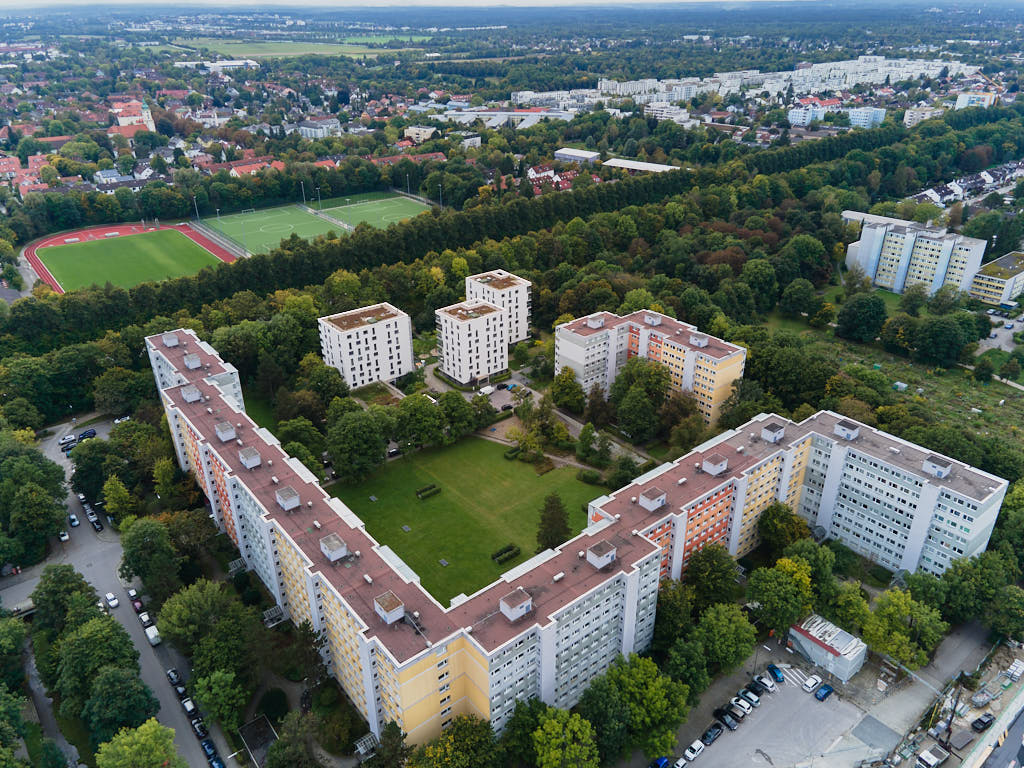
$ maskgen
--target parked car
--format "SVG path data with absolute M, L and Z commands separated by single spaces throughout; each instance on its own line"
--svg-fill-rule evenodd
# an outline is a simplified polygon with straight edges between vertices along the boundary
M 726 710 L 722 708 L 718 708 L 713 711 L 713 716 L 726 728 L 731 731 L 737 730 L 738 726 L 737 720 Z
M 61 530 L 58 535 L 61 542 L 66 542 L 70 541 L 70 537 L 67 531 Z
M 710 746 L 713 742 L 719 738 L 724 731 L 723 727 L 716 722 L 711 724 L 701 736 L 701 742 L 706 746 Z
M 140 600 L 136 599 L 131 601 L 132 608 L 136 614 L 141 614 L 144 610 L 144 603 Z
M 834 688 L 828 684 L 822 684 L 817 690 L 814 695 L 818 701 L 824 701 L 834 692 Z
M 802 689 L 807 692 L 811 692 L 815 690 L 822 681 L 820 677 L 816 675 L 812 675 L 803 682 Z
M 88 439 L 96 437 L 97 434 L 95 429 L 90 428 L 86 430 L 79 434 L 78 439 L 79 442 Z
M 744 699 L 754 707 L 759 707 L 761 702 L 757 693 L 747 688 L 745 688 L 738 691 L 737 695 Z
M 81 524 L 76 514 L 70 513 L 68 517 L 70 527 L 77 527 Z
M 86 502 L 86 498 L 84 494 L 82 493 L 77 493 L 76 495 L 79 502 L 84 505 Z
M 783 683 L 785 679 L 781 670 L 774 664 L 769 664 L 767 667 L 767 671 L 770 675 L 773 680 L 777 683 Z
M 172 687 L 179 701 L 183 700 L 188 696 L 186 686 L 178 684 Z
M 986 712 L 971 722 L 971 729 L 979 733 L 983 732 L 989 728 L 993 723 L 995 719 L 994 715 L 992 713 Z
M 130 416 L 125 416 L 114 419 L 113 424 L 117 425 L 126 422 L 130 420 Z
M 670 759 L 667 757 L 660 757 L 657 758 L 649 764 L 649 768 L 669 768 L 670 764 Z
M 176 685 L 182 682 L 182 679 L 177 669 L 175 668 L 169 668 L 165 673 L 169 683 L 172 685 Z
M 673 762 L 672 768 L 683 768 L 687 765 L 687 761 L 684 757 L 679 757 L 674 764 Z
M 96 532 L 100 532 L 104 530 L 104 527 L 101 522 L 97 519 L 90 520 L 92 526 Z
M 204 739 L 208 737 L 209 733 L 207 728 L 201 718 L 195 718 L 191 720 L 191 724 L 193 731 L 197 738 Z
M 200 742 L 200 746 L 208 759 L 216 755 L 217 752 L 213 741 L 207 738 Z
M 130 600 L 135 600 L 139 599 L 137 590 L 130 587 L 125 590 L 127 595 Z
M 730 703 L 741 710 L 746 714 L 752 713 L 753 705 L 744 698 L 739 696 L 738 696 L 731 699 Z
M 770 692 L 776 692 L 776 685 L 767 675 L 760 675 L 755 678 L 755 682 L 764 688 L 765 691 Z
M 683 755 L 686 760 L 691 761 L 695 760 L 704 750 L 705 746 L 700 740 L 696 740 L 684 751 Z
M 75 443 L 77 439 L 74 434 L 70 434 L 63 437 L 57 442 L 60 447 L 65 447 L 71 445 Z
M 105 593 L 105 600 L 108 606 L 112 608 L 118 608 L 119 602 L 118 598 L 111 592 Z
M 730 702 L 724 708 L 725 711 L 732 715 L 735 720 L 739 723 L 746 717 L 747 712 L 740 707 Z
M 513 410 L 513 405 L 511 404 L 504 404 L 501 408 L 502 411 L 508 411 Z
M 753 693 L 759 697 L 763 696 L 769 693 L 769 689 L 756 678 L 747 685 L 745 689 Z
M 144 611 L 138 614 L 138 618 L 143 628 L 147 628 L 153 625 L 153 621 L 147 612 Z
M 197 714 L 197 708 L 195 704 L 191 698 L 187 697 L 185 699 L 181 700 L 181 704 L 186 714 L 190 716 Z
M 209 768 L 225 768 L 225 764 L 218 755 L 209 760 Z
M 506 383 L 500 383 L 495 386 L 499 390 L 507 390 L 510 386 Z

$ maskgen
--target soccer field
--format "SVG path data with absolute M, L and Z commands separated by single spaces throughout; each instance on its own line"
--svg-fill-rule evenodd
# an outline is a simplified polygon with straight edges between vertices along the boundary
M 466 437 L 450 447 L 421 451 L 388 463 L 359 485 L 333 484 L 327 491 L 341 499 L 364 521 L 367 531 L 378 541 L 391 547 L 421 578 L 422 585 L 443 603 L 460 593 L 470 594 L 499 578 L 501 574 L 532 556 L 536 549 L 536 534 L 545 495 L 558 492 L 569 514 L 570 528 L 574 536 L 584 528 L 587 516 L 580 507 L 601 494 L 601 489 L 577 481 L 573 467 L 562 467 L 538 476 L 531 464 L 503 459 L 504 446 L 476 437 Z M 512 542 L 523 551 L 519 557 L 499 566 L 492 561 L 491 554 Z M 432 483 L 441 486 L 441 493 L 421 501 L 414 495 L 417 489 Z
M 407 197 L 385 193 L 366 193 L 359 195 L 344 196 L 322 201 L 322 209 L 325 214 L 354 227 L 364 222 L 375 228 L 385 228 L 390 224 L 406 220 L 428 209 L 429 206 Z
M 308 239 L 333 231 L 343 235 L 344 230 L 319 217 L 311 214 L 294 205 L 288 205 L 254 212 L 217 216 L 203 219 L 203 223 L 211 228 L 224 234 L 247 249 L 251 253 L 267 253 L 279 245 L 281 240 L 289 237 L 293 233 L 303 238 Z
M 157 281 L 196 273 L 204 267 L 219 263 L 217 258 L 184 235 L 174 230 L 167 229 L 156 231 L 40 248 L 36 255 L 66 291 L 94 285 L 102 286 L 109 282 L 118 287 L 129 288 L 144 282 Z

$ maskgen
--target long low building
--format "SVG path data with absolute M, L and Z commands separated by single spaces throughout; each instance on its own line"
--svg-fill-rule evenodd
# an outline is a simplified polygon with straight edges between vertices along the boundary
M 489 720 L 498 732 L 506 725 L 517 700 L 535 698 L 565 709 L 574 705 L 592 679 L 606 669 L 618 654 L 646 650 L 653 634 L 661 553 L 659 545 L 615 520 L 599 521 L 559 548 L 543 551 L 472 595 L 460 595 L 443 607 L 420 584 L 419 577 L 391 548 L 368 535 L 363 522 L 339 500 L 328 495 L 302 463 L 283 452 L 277 439 L 246 416 L 236 370 L 187 329 L 147 337 L 146 343 L 180 467 L 191 473 L 207 498 L 216 524 L 234 541 L 248 568 L 257 574 L 279 606 L 281 617 L 310 624 L 325 635 L 324 662 L 376 734 L 392 719 L 418 744 L 435 737 L 458 715 L 472 714 Z

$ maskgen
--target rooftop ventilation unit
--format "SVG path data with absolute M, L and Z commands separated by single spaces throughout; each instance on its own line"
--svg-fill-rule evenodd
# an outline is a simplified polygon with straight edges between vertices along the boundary
M 657 315 L 653 314 L 644 314 L 644 320 L 645 324 L 652 326 L 659 326 L 661 323 L 661 317 Z
M 725 472 L 728 467 L 728 461 L 726 457 L 718 453 L 714 453 L 704 458 L 702 465 L 702 470 L 713 476 L 717 476 Z
M 239 458 L 240 461 L 245 468 L 251 470 L 260 465 L 261 463 L 261 456 L 257 449 L 253 447 L 246 447 L 238 452 Z
M 518 587 L 516 590 L 501 598 L 499 605 L 501 611 L 510 622 L 514 622 L 529 613 L 532 608 L 532 598 L 522 587 Z
M 587 549 L 587 561 L 595 568 L 600 570 L 612 564 L 616 557 L 617 548 L 606 539 L 602 539 Z
M 773 422 L 763 426 L 761 430 L 761 438 L 767 442 L 775 444 L 781 441 L 785 433 L 783 425 Z
M 694 333 L 690 335 L 689 340 L 691 345 L 698 348 L 706 348 L 709 343 L 709 339 L 707 335 Z
M 179 339 L 176 333 L 170 332 L 163 334 L 161 338 L 164 346 L 168 348 L 178 347 L 179 343 Z
M 193 370 L 198 369 L 201 365 L 201 360 L 199 355 L 195 353 L 185 354 L 182 360 L 187 369 Z
M 639 505 L 646 510 L 652 512 L 665 505 L 666 501 L 666 492 L 657 487 L 651 487 L 644 490 L 639 497 Z
M 587 320 L 587 327 L 594 329 L 599 329 L 603 327 L 605 322 L 604 317 L 589 317 Z
M 319 543 L 321 551 L 330 563 L 335 563 L 347 556 L 348 552 L 347 546 L 343 539 L 336 533 L 330 533 L 320 539 Z
M 199 401 L 202 399 L 202 395 L 199 389 L 193 385 L 189 385 L 181 389 L 182 396 L 186 403 L 194 403 Z
M 839 437 L 846 440 L 855 440 L 859 435 L 860 424 L 846 420 L 842 420 L 837 422 L 834 428 L 834 434 Z
M 318 520 L 314 520 L 313 522 L 313 526 L 316 530 L 320 530 L 322 529 L 322 525 L 321 524 Z
M 687 479 L 684 475 L 683 477 L 678 478 L 677 485 L 681 486 L 684 485 L 687 481 Z
M 557 583 L 564 579 L 566 573 L 562 572 L 557 572 L 553 577 L 552 582 Z
M 275 495 L 278 505 L 285 511 L 290 511 L 300 505 L 300 498 L 298 492 L 290 486 L 286 486 L 276 490 Z
M 237 438 L 235 427 L 228 421 L 217 422 L 215 428 L 216 434 L 221 442 L 228 442 Z
M 375 612 L 384 620 L 386 624 L 391 625 L 400 620 L 405 616 L 404 603 L 390 590 L 374 598 L 374 604 Z
M 952 462 L 933 454 L 926 457 L 923 462 L 923 470 L 927 473 L 941 479 L 948 477 L 952 469 Z

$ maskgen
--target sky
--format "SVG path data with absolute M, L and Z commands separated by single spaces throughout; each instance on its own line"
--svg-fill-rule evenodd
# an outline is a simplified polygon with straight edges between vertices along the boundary
M 572 0 L 568 3 L 563 0 L 500 0 L 493 2 L 486 0 L 359 0 L 355 2 L 340 2 L 336 0 L 216 0 L 212 3 L 199 0 L 184 0 L 174 6 L 181 8 L 195 7 L 208 9 L 212 7 L 260 7 L 331 8 L 337 10 L 357 9 L 367 7 L 428 7 L 432 6 L 481 9 L 504 7 L 574 7 L 590 5 L 605 6 L 619 6 L 684 5 L 693 3 L 716 4 L 725 9 L 735 8 L 753 2 L 764 2 L 768 0 L 742 0 L 738 2 L 723 2 L 719 0 L 686 0 L 682 3 L 677 0 Z M 108 6 L 139 6 L 138 0 L 105 0 L 101 3 L 95 0 L 5 0 L 0 0 L 0 12 L 24 12 L 39 7 L 67 6 L 80 7 L 96 6 L 98 14 Z M 167 9 L 160 6 L 161 13 Z

